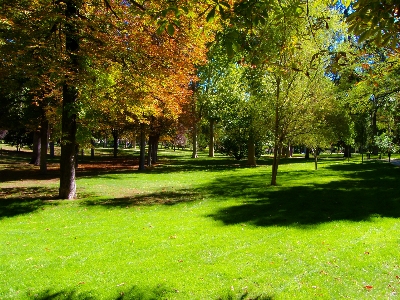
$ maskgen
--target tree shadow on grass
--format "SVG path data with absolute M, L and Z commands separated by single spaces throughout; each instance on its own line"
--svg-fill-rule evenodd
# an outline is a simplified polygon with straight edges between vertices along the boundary
M 165 299 L 165 296 L 177 293 L 177 291 L 164 285 L 165 284 L 160 284 L 152 288 L 141 288 L 136 286 L 128 287 L 122 286 L 119 288 L 115 288 L 115 296 L 107 297 L 107 299 L 114 300 L 122 300 L 124 299 L 129 300 L 133 299 L 142 300 L 161 299 Z M 75 287 L 70 289 L 57 290 L 55 289 L 46 289 L 37 293 L 34 293 L 34 295 L 28 295 L 31 299 L 46 300 L 54 300 L 58 299 L 69 300 L 91 300 L 106 299 L 101 295 L 100 295 L 95 291 L 78 291 Z
M 357 221 L 369 220 L 374 216 L 400 218 L 399 170 L 389 165 L 372 163 L 373 164 L 345 164 L 326 166 L 334 171 L 342 172 L 345 179 L 330 181 L 326 183 L 310 183 L 302 186 L 280 187 L 254 186 L 253 182 L 258 180 L 252 176 L 248 178 L 239 177 L 220 178 L 207 187 L 211 194 L 220 197 L 236 195 L 235 197 L 243 199 L 238 205 L 222 209 L 209 216 L 227 225 L 247 223 L 257 226 L 305 226 L 340 220 Z
M 164 284 L 160 284 L 152 288 L 141 288 L 136 286 L 130 287 L 125 287 L 123 286 L 115 291 L 115 296 L 108 297 L 107 299 L 114 300 L 147 300 L 170 299 L 175 297 L 173 296 L 180 292 L 179 290 L 169 287 Z M 51 289 L 47 289 L 34 294 L 35 295 L 28 295 L 30 298 L 40 300 L 54 300 L 58 299 L 69 300 L 89 300 L 106 299 L 94 291 L 80 292 L 74 288 L 72 289 L 57 290 Z M 273 300 L 272 296 L 262 294 L 253 296 L 246 293 L 248 292 L 236 294 L 231 291 L 217 298 L 221 300 L 245 299 L 264 300 Z
M 196 201 L 200 197 L 200 193 L 195 191 L 187 190 L 178 190 L 176 191 L 164 191 L 152 193 L 142 194 L 129 196 L 127 197 L 102 199 L 101 196 L 97 199 L 92 200 L 92 199 L 96 197 L 95 195 L 82 195 L 85 197 L 91 198 L 91 200 L 83 200 L 83 204 L 89 206 L 101 206 L 105 208 L 110 208 L 117 207 L 122 208 L 134 206 L 168 205 L 170 206 L 182 203 Z
M 273 296 L 269 295 L 265 295 L 264 293 L 260 295 L 251 295 L 247 292 L 242 293 L 238 294 L 233 292 L 234 291 L 228 291 L 227 293 L 217 298 L 219 300 L 246 300 L 244 299 L 253 300 L 273 300 L 274 298 Z
M 50 204 L 49 200 L 56 200 L 57 196 L 57 191 L 55 188 L 43 187 L 11 187 L 9 188 L 2 188 L 0 191 L 0 219 L 7 217 L 12 217 L 18 215 L 27 214 L 37 210 L 45 206 Z

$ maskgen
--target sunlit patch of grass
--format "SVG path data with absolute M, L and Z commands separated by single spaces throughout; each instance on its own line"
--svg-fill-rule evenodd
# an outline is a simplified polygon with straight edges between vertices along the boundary
M 319 169 L 315 172 L 313 160 L 307 162 L 300 158 L 284 160 L 279 168 L 278 187 L 269 186 L 271 168 L 269 158 L 261 158 L 259 167 L 249 168 L 244 164 L 225 157 L 207 158 L 205 154 L 196 160 L 189 159 L 191 153 L 165 150 L 159 165 L 146 171 L 111 172 L 77 178 L 79 200 L 67 201 L 41 198 L 9 190 L 9 202 L 0 201 L 0 298 L 11 299 L 296 299 L 335 299 L 339 298 L 362 299 L 385 299 L 398 296 L 400 284 L 399 237 L 400 197 L 398 191 L 399 169 L 382 161 L 366 161 L 363 165 L 357 156 L 349 162 L 342 159 L 321 159 Z M 51 184 L 39 187 L 51 191 L 56 187 Z

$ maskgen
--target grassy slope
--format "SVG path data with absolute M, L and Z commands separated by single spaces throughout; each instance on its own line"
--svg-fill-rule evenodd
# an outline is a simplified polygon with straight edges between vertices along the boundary
M 183 159 L 168 152 L 160 166 L 143 173 L 134 170 L 79 177 L 77 182 L 82 199 L 74 201 L 43 201 L 36 198 L 51 199 L 48 195 L 56 193 L 57 181 L 26 181 L 24 185 L 0 200 L 0 298 L 75 299 L 312 299 L 319 297 L 325 299 L 349 298 L 354 299 L 388 299 L 400 293 L 400 221 L 399 169 L 384 162 L 370 161 L 366 163 L 329 159 L 321 161 L 318 172 L 313 170 L 313 163 L 297 159 L 283 161 L 278 172 L 279 187 L 269 187 L 270 173 L 269 161 L 262 161 L 258 168 L 247 168 L 242 164 L 224 158 L 191 160 L 187 156 Z M 1 185 L 7 189 L 20 183 L 1 178 Z M 31 190 L 40 196 L 29 197 L 26 192 Z

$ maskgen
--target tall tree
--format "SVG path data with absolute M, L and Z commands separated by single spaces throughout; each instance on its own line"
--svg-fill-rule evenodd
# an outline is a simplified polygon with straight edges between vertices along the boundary
M 272 131 L 274 154 L 272 172 L 271 185 L 277 185 L 277 175 L 281 150 L 284 145 L 289 143 L 292 138 L 302 130 L 307 122 L 306 115 L 314 113 L 308 109 L 311 99 L 309 91 L 315 89 L 320 79 L 323 74 L 329 46 L 340 23 L 340 19 L 334 11 L 329 9 L 323 2 L 314 1 L 303 4 L 296 1 L 279 2 L 278 7 L 270 15 L 264 25 L 258 26 L 256 30 L 247 35 L 246 39 L 247 53 L 245 60 L 249 68 L 255 69 L 254 81 L 251 92 L 266 100 L 270 108 L 266 117 L 270 122 L 270 127 Z

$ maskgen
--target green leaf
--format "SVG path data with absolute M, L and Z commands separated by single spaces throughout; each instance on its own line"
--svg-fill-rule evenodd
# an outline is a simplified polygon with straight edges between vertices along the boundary
M 346 5 L 344 6 L 349 7 L 351 3 L 351 0 L 344 0 L 342 1 L 343 5 Z
M 218 4 L 220 4 L 221 7 L 222 5 L 225 9 L 229 10 L 231 7 L 229 3 L 224 1 L 222 1 Z
M 364 31 L 360 36 L 358 42 L 361 43 L 367 39 L 369 36 L 370 38 L 370 32 L 368 31 Z
M 207 14 L 206 21 L 209 22 L 210 22 L 214 20 L 216 11 L 216 7 L 215 7 Z
M 167 25 L 167 21 L 163 20 L 164 21 L 159 22 L 159 26 L 157 30 L 156 29 L 156 33 L 160 35 L 165 29 Z
M 226 41 L 226 49 L 228 57 L 233 57 L 234 53 L 232 42 L 233 41 Z
M 162 17 L 166 17 L 168 13 L 169 10 L 167 9 L 163 10 L 160 12 L 160 13 Z
M 169 23 L 167 27 L 167 31 L 169 35 L 173 36 L 175 31 L 175 28 L 173 24 Z
M 185 14 L 188 14 L 189 10 L 187 7 L 183 6 L 181 8 Z

